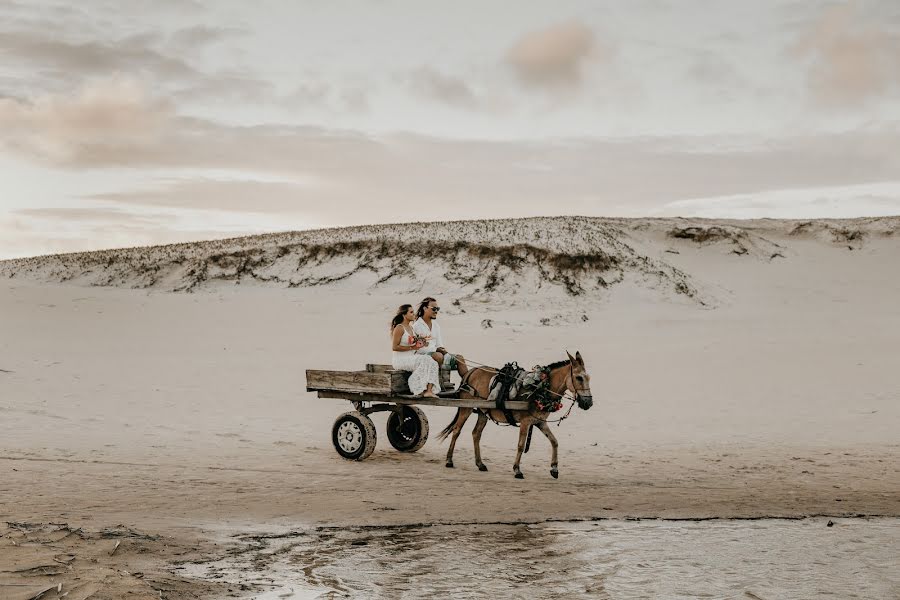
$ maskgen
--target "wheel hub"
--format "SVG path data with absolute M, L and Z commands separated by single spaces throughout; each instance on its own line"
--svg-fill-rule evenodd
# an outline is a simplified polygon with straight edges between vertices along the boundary
M 363 441 L 363 433 L 358 424 L 349 421 L 345 421 L 339 426 L 337 440 L 342 450 L 348 453 L 353 453 L 359 450 Z

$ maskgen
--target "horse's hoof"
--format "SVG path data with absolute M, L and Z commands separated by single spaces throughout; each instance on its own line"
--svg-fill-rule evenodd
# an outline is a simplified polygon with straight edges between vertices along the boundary
M 518 479 L 524 479 L 524 474 L 520 472 L 516 472 L 515 474 L 515 478 Z
M 483 464 L 479 464 L 478 467 L 480 471 L 484 472 L 488 471 L 488 468 Z
M 445 468 L 454 468 L 454 465 L 452 461 L 448 461 L 445 466 L 447 467 Z
M 553 467 L 550 471 L 551 476 L 555 479 L 558 479 L 559 475 L 559 473 L 558 469 L 554 468 Z

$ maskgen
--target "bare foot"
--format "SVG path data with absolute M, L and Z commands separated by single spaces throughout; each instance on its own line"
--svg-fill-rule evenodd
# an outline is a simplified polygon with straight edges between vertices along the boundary
M 421 394 L 421 397 L 430 398 L 438 398 L 438 396 L 432 391 L 426 391 Z

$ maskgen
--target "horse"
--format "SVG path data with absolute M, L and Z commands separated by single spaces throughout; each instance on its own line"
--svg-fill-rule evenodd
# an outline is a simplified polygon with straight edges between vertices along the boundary
M 580 409 L 589 410 L 593 403 L 590 387 L 590 377 L 585 368 L 584 362 L 579 352 L 573 357 L 567 352 L 568 359 L 548 365 L 550 385 L 549 390 L 560 398 L 568 391 L 573 393 Z M 489 417 L 496 422 L 506 421 L 504 411 L 497 409 L 481 409 L 459 408 L 456 416 L 447 427 L 438 434 L 437 439 L 444 440 L 452 433 L 446 461 L 446 468 L 453 468 L 453 454 L 456 442 L 466 421 L 473 412 L 479 414 L 473 432 L 474 451 L 476 465 L 480 471 L 488 471 L 481 459 L 480 439 Z M 535 426 L 549 439 L 552 449 L 552 454 L 550 474 L 554 478 L 558 478 L 558 443 L 547 422 L 552 413 L 540 411 L 533 406 L 527 410 L 511 410 L 513 417 L 519 424 L 519 435 L 517 452 L 513 468 L 515 478 L 521 479 L 525 478 L 519 467 L 530 427 Z M 470 369 L 460 386 L 459 399 L 486 399 L 489 395 L 491 379 L 498 371 L 487 366 Z

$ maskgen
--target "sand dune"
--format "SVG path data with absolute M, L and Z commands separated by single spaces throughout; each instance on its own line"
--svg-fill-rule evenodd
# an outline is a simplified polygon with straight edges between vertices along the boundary
M 673 293 L 704 302 L 691 275 L 680 270 L 673 258 L 680 250 L 704 248 L 708 254 L 730 254 L 766 261 L 787 258 L 794 240 L 818 240 L 826 247 L 862 248 L 866 242 L 892 238 L 900 228 L 900 218 L 812 221 L 714 221 L 698 219 L 612 219 L 563 217 L 372 226 L 263 235 L 215 241 L 45 256 L 0 262 L 0 276 L 40 282 L 65 282 L 87 285 L 189 292 L 223 283 L 264 285 L 283 288 L 327 286 L 349 280 L 363 289 L 417 290 L 423 283 L 440 292 L 451 291 L 462 297 L 494 298 L 500 295 L 554 296 L 559 290 L 572 299 L 597 294 L 627 280 L 636 280 L 668 297 Z
M 833 515 L 900 515 L 900 445 L 900 371 L 896 368 L 900 321 L 900 279 L 896 278 L 900 218 L 823 221 L 550 218 L 369 227 L 267 235 L 212 242 L 40 257 L 0 262 L 0 519 L 18 523 L 65 522 L 94 532 L 120 525 L 149 533 L 210 540 L 232 531 L 274 530 L 312 525 L 467 522 L 613 517 L 674 517 L 683 518 Z M 458 444 L 455 470 L 442 467 L 446 446 L 431 440 L 416 454 L 400 454 L 388 447 L 381 428 L 376 452 L 364 463 L 343 462 L 331 448 L 330 423 L 350 405 L 304 393 L 305 368 L 353 369 L 388 360 L 387 321 L 395 306 L 427 294 L 438 295 L 449 346 L 485 363 L 547 363 L 579 348 L 593 377 L 595 407 L 553 428 L 561 442 L 561 479 L 548 476 L 548 444 L 539 436 L 523 464 L 526 480 L 515 481 L 510 470 L 516 437 L 509 429 L 490 426 L 482 442 L 489 473 L 476 471 L 468 432 Z M 143 539 L 141 559 L 173 560 L 172 554 Z M 452 409 L 427 409 L 434 432 L 452 418 Z M 15 546 L 0 544 L 0 567 L 17 559 Z

